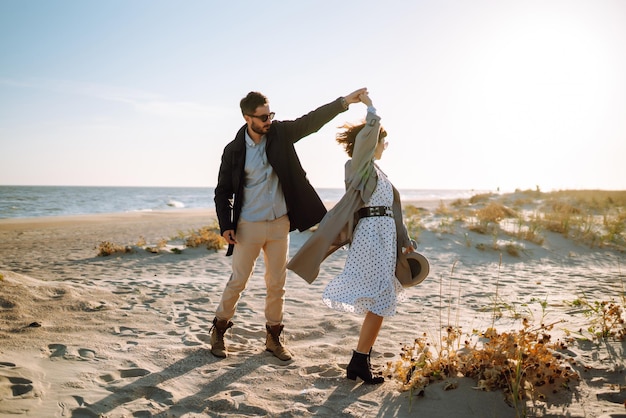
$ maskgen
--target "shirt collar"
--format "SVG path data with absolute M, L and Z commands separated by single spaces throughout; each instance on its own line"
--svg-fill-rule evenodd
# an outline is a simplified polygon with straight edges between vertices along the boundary
M 245 129 L 245 141 L 248 147 L 255 147 L 264 143 L 266 139 L 266 135 L 264 135 L 261 137 L 261 141 L 257 144 L 252 140 L 248 133 L 247 129 Z

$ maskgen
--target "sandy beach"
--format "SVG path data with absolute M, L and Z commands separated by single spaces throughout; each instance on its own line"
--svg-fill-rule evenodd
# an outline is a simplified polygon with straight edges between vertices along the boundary
M 335 313 L 320 302 L 324 285 L 343 268 L 346 250 L 336 252 L 323 264 L 320 276 L 312 286 L 290 272 L 286 289 L 285 340 L 295 359 L 284 363 L 265 351 L 263 262 L 261 257 L 237 310 L 233 327 L 226 335 L 230 353 L 227 359 L 214 358 L 209 351 L 209 331 L 213 314 L 231 267 L 223 249 L 216 252 L 201 248 L 184 248 L 180 254 L 164 249 L 157 253 L 143 251 L 99 257 L 97 247 L 103 240 L 131 246 L 142 239 L 149 244 L 165 239 L 175 243 L 177 234 L 215 223 L 212 211 L 190 210 L 65 217 L 0 220 L 0 417 L 289 417 L 293 416 L 346 417 L 514 417 L 518 416 L 626 418 L 626 340 L 583 338 L 595 318 L 573 301 L 614 301 L 623 306 L 626 263 L 623 251 L 594 247 L 545 231 L 543 243 L 520 242 L 518 255 L 491 249 L 495 237 L 478 234 L 459 226 L 439 227 L 444 219 L 434 213 L 439 202 L 406 202 L 425 209 L 418 250 L 431 261 L 431 274 L 421 285 L 407 290 L 409 300 L 401 305 L 397 316 L 387 319 L 372 353 L 372 364 L 381 370 L 399 360 L 402 346 L 426 334 L 436 344 L 442 327 L 453 325 L 468 334 L 493 327 L 501 332 L 520 328 L 521 317 L 552 324 L 551 341 L 564 341 L 561 354 L 579 378 L 564 387 L 550 389 L 546 396 L 525 400 L 523 414 L 508 402 L 502 390 L 480 390 L 472 377 L 454 377 L 431 382 L 419 395 L 399 390 L 400 383 L 392 377 L 380 386 L 368 386 L 345 379 L 345 368 L 357 340 L 361 317 Z M 290 251 L 293 255 L 311 232 L 291 233 Z

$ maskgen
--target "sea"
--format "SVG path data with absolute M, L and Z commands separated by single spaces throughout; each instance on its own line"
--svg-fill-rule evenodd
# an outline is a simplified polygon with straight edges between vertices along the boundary
M 29 218 L 92 214 L 195 209 L 214 209 L 214 188 L 210 187 L 112 187 L 80 186 L 0 186 L 0 219 L 15 218 Z M 435 201 L 461 198 L 465 199 L 485 191 L 469 190 L 451 190 L 399 189 L 403 201 L 416 200 L 424 200 Z M 321 188 L 316 190 L 325 203 L 337 202 L 343 194 L 344 190 L 340 188 Z

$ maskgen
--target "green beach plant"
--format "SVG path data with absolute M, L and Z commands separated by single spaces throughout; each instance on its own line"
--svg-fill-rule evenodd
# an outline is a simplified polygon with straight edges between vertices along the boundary
M 626 340 L 626 319 L 624 302 L 620 303 L 614 300 L 590 301 L 584 294 L 577 299 L 566 303 L 571 306 L 577 308 L 588 320 L 587 328 L 581 328 L 575 333 L 568 331 L 568 333 L 577 335 L 582 339 L 586 339 L 598 341 L 607 339 Z

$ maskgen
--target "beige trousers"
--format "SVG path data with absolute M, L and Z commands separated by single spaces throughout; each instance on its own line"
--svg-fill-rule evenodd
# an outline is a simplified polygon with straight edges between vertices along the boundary
M 266 322 L 269 326 L 282 324 L 283 315 L 287 259 L 288 255 L 290 222 L 287 215 L 272 221 L 256 222 L 250 222 L 243 220 L 239 222 L 236 234 L 237 243 L 234 247 L 232 258 L 232 273 L 223 293 L 215 315 L 220 320 L 230 320 L 234 316 L 238 301 L 252 274 L 257 259 L 262 249 L 264 254 L 266 291 L 265 312 Z

